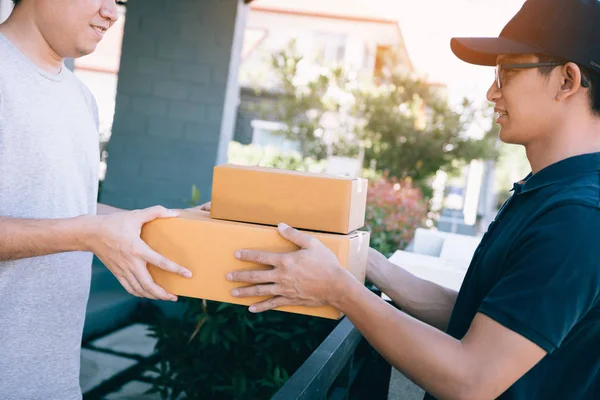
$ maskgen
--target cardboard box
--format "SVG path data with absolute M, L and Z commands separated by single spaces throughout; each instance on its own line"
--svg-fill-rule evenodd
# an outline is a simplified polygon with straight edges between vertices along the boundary
M 214 168 L 212 196 L 211 218 L 270 225 L 274 226 L 282 222 L 299 229 L 347 234 L 364 226 L 368 180 L 361 178 L 353 178 L 258 167 L 246 167 L 231 165 L 222 165 Z
M 194 278 L 188 279 L 149 265 L 149 270 L 155 282 L 169 292 L 178 295 L 244 305 L 250 305 L 268 298 L 235 298 L 229 294 L 233 288 L 247 285 L 226 281 L 226 274 L 235 270 L 266 269 L 270 267 L 237 260 L 234 256 L 235 251 L 241 249 L 255 249 L 273 252 L 287 252 L 296 250 L 297 246 L 282 238 L 275 227 L 211 219 L 208 212 L 199 212 L 183 211 L 179 218 L 155 220 L 144 225 L 141 237 L 154 250 L 192 271 Z M 362 283 L 365 279 L 366 267 L 370 236 L 368 232 L 356 232 L 346 235 L 310 232 L 336 254 L 341 265 Z M 278 308 L 283 311 L 334 319 L 338 319 L 343 315 L 333 307 L 308 307 L 292 306 Z

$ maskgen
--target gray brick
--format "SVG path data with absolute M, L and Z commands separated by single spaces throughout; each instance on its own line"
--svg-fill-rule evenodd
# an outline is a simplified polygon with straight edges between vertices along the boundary
M 220 47 L 223 46 L 230 48 L 232 47 L 234 36 L 234 31 L 233 29 L 229 30 L 220 29 L 218 35 L 216 35 L 216 39 L 214 43 L 215 45 Z M 227 22 L 224 26 L 228 26 Z
M 156 76 L 165 77 L 169 77 L 171 74 L 172 65 L 170 62 L 154 59 L 156 58 L 145 57 L 141 57 L 137 59 L 137 72 L 142 74 Z
M 170 1 L 169 6 L 169 12 L 175 15 L 181 15 L 188 14 L 197 15 L 205 9 L 207 4 L 210 0 L 178 0 L 176 1 Z
M 197 22 L 183 22 L 180 28 L 180 38 L 186 40 L 191 40 L 196 42 L 199 46 L 204 47 L 214 46 L 216 43 L 215 36 L 215 32 L 212 26 L 208 26 L 205 24 L 200 24 Z
M 225 96 L 225 85 L 216 85 L 203 85 L 202 86 L 192 85 L 190 87 L 190 96 L 189 98 L 191 102 L 202 104 L 207 104 L 220 105 L 224 104 Z
M 198 123 L 186 123 L 184 133 L 184 138 L 189 141 L 194 142 L 206 144 L 211 144 L 217 146 L 219 142 L 220 134 L 220 124 Z
M 139 114 L 143 115 L 154 116 L 165 116 L 167 113 L 167 101 L 165 100 L 153 97 L 138 97 L 133 99 L 133 104 L 132 111 Z
M 137 0 L 129 2 L 118 95 L 125 96 L 117 108 L 113 139 L 109 148 L 109 174 L 104 187 L 112 204 L 129 208 L 161 204 L 172 207 L 182 207 L 190 196 L 191 187 L 194 183 L 201 189 L 203 200 L 209 200 L 212 176 L 220 135 L 235 12 L 239 0 Z
M 173 77 L 178 80 L 202 84 L 207 84 L 211 81 L 210 72 L 210 66 L 203 64 L 180 64 L 173 66 Z
M 231 26 L 235 24 L 235 20 L 238 2 L 237 0 L 221 0 L 213 2 L 214 7 L 211 11 L 215 18 L 215 20 L 219 21 L 225 25 L 223 26 Z
M 194 122 L 203 122 L 206 118 L 206 107 L 201 105 L 180 101 L 174 101 L 169 104 L 169 116 L 187 121 Z
M 119 95 L 124 94 L 132 96 L 148 96 L 153 94 L 153 88 L 150 81 L 147 76 L 136 74 L 128 74 L 126 75 L 121 75 L 119 80 L 118 87 L 118 91 Z
M 216 66 L 213 66 L 212 71 L 212 75 L 211 73 L 213 83 L 219 85 L 225 85 L 227 82 L 229 73 L 228 68 L 224 68 Z
M 159 16 L 164 15 L 166 10 L 166 6 L 167 0 L 144 0 L 142 1 L 133 1 L 128 4 L 128 14 L 132 14 L 140 16 Z M 176 3 L 171 0 L 169 3 Z
M 146 132 L 148 117 L 137 114 L 131 113 L 123 114 L 118 111 L 115 115 L 115 120 L 113 126 L 113 131 L 116 132 L 131 133 L 140 134 Z M 111 141 L 111 142 L 116 139 L 112 139 Z
M 229 66 L 229 62 L 231 55 L 231 48 L 224 46 L 213 46 L 215 45 L 204 48 L 200 48 L 197 59 L 198 62 L 206 62 L 208 59 L 214 65 L 220 65 L 227 70 Z
M 183 139 L 174 140 L 170 137 L 166 136 L 154 136 L 150 137 L 145 135 L 136 138 L 132 137 L 124 146 L 124 150 L 130 154 L 141 160 L 149 158 L 158 159 L 168 159 L 173 158 L 183 162 L 196 156 L 196 151 L 190 147 L 190 142 Z
M 160 38 L 169 37 L 173 38 L 177 37 L 180 31 L 180 27 L 176 20 L 169 18 L 167 18 L 163 15 L 158 15 L 154 16 L 146 16 L 141 18 L 139 29 L 140 33 L 150 38 Z
M 135 34 L 139 32 L 139 28 L 141 21 L 141 17 L 132 13 L 128 14 L 130 15 L 127 15 L 126 23 L 124 27 L 124 36 L 126 36 L 130 34 Z
M 177 138 L 183 136 L 185 122 L 179 120 L 166 117 L 159 117 L 155 116 L 150 118 L 148 124 L 148 135 L 157 136 L 161 136 L 173 138 Z
M 154 96 L 162 98 L 169 100 L 184 100 L 188 98 L 188 86 L 180 82 L 168 81 L 157 81 L 154 85 Z
M 110 159 L 110 152 L 109 154 L 109 158 L 107 161 L 107 173 L 110 173 L 114 171 L 118 173 L 120 177 L 125 178 L 139 178 L 141 167 L 140 169 L 141 164 L 138 160 L 130 158 L 126 158 L 122 157 Z
M 194 41 L 188 40 L 179 40 L 175 41 L 171 38 L 164 38 L 159 40 L 158 45 L 158 57 L 163 59 L 187 61 L 195 61 L 197 58 L 197 45 Z
M 123 114 L 127 114 L 130 113 L 131 107 L 131 102 L 129 97 L 125 95 L 121 95 L 116 98 L 115 107 L 115 113 Z
M 132 55 L 138 57 L 155 57 L 157 54 L 157 44 L 155 39 L 145 36 L 137 32 L 133 32 L 128 35 L 126 33 L 124 36 L 122 53 Z
M 223 114 L 223 105 L 216 106 L 212 105 L 208 107 L 208 112 L 207 121 L 210 123 L 216 123 L 220 124 L 222 122 Z
M 159 159 L 151 159 L 143 160 L 142 165 L 142 170 L 144 175 L 149 176 L 153 178 L 160 179 L 176 179 L 181 173 L 181 164 L 174 159 L 169 160 Z

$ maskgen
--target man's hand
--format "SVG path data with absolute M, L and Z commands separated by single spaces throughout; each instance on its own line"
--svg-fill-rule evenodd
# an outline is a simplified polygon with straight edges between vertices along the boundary
M 97 223 L 93 224 L 91 240 L 89 244 L 90 249 L 116 277 L 124 288 L 131 294 L 140 297 L 176 301 L 177 297 L 169 293 L 153 282 L 152 278 L 147 268 L 148 263 L 188 278 L 191 277 L 191 272 L 185 268 L 167 259 L 150 248 L 140 237 L 142 226 L 146 223 L 158 218 L 168 218 L 177 217 L 179 213 L 160 206 L 156 206 L 142 210 L 120 212 L 94 217 Z
M 366 278 L 373 282 L 377 277 L 381 275 L 381 268 L 389 263 L 388 259 L 382 254 L 373 248 L 369 248 L 368 259 L 367 258 Z
M 211 202 L 209 202 L 202 204 L 202 205 L 186 209 L 189 211 L 205 211 L 210 212 L 211 208 Z
M 236 282 L 251 283 L 255 286 L 233 289 L 232 295 L 238 297 L 275 296 L 268 300 L 251 306 L 250 312 L 261 312 L 283 306 L 297 305 L 310 306 L 319 306 L 329 304 L 341 279 L 346 270 L 340 267 L 337 257 L 317 239 L 294 229 L 284 224 L 279 224 L 279 233 L 286 239 L 300 247 L 298 251 L 290 253 L 273 253 L 251 250 L 239 250 L 235 255 L 238 259 L 251 262 L 273 266 L 273 270 L 259 271 L 239 271 L 228 274 L 226 279 Z

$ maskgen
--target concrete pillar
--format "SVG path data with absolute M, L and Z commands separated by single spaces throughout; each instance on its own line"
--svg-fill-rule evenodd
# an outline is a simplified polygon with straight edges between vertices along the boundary
M 131 209 L 160 204 L 170 207 L 182 207 L 190 197 L 192 184 L 199 187 L 203 202 L 210 199 L 213 165 L 226 162 L 227 145 L 233 137 L 237 107 L 239 100 L 238 73 L 247 9 L 242 0 L 128 0 L 114 123 L 111 140 L 108 147 L 107 174 L 99 201 L 116 206 Z

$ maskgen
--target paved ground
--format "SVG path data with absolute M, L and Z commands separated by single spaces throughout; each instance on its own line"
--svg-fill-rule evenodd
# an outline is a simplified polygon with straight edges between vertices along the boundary
M 393 369 L 390 381 L 390 386 L 389 391 L 388 400 L 422 400 L 425 392 L 409 380 L 397 370 Z
M 156 394 L 145 394 L 151 387 L 152 376 L 143 372 L 153 361 L 154 350 L 156 339 L 147 336 L 147 326 L 143 324 L 133 324 L 95 340 L 82 347 L 80 383 L 85 399 L 105 399 L 109 400 L 121 399 L 160 400 L 160 396 Z

